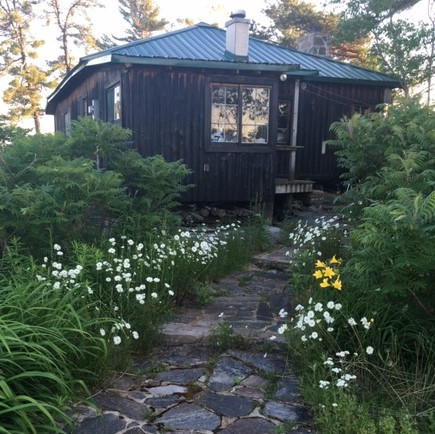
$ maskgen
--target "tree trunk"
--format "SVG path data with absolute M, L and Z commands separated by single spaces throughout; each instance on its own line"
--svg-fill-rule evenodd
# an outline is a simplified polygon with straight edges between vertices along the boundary
M 40 118 L 38 111 L 35 111 L 32 116 L 34 121 L 35 131 L 38 135 L 39 134 L 41 133 L 41 129 Z

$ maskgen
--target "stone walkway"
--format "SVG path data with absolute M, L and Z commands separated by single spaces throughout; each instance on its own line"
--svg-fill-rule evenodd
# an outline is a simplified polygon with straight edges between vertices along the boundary
M 177 311 L 173 319 L 163 329 L 164 345 L 155 349 L 154 354 L 145 360 L 135 359 L 130 372 L 115 373 L 104 389 L 94 396 L 99 412 L 87 407 L 79 408 L 75 430 L 75 434 L 129 434 L 160 433 L 197 434 L 219 433 L 226 434 L 309 433 L 309 416 L 300 399 L 297 382 L 283 352 L 282 337 L 276 332 L 282 321 L 278 314 L 280 309 L 289 305 L 288 274 L 270 268 L 274 262 L 284 261 L 285 249 L 278 250 L 258 258 L 255 263 L 264 267 L 253 266 L 248 270 L 225 278 L 213 285 L 215 296 L 205 308 L 184 308 Z

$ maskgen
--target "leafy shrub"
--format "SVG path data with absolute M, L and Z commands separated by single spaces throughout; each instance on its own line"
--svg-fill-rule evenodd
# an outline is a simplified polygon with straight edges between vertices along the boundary
M 157 224 L 174 223 L 175 219 L 169 213 L 181 193 L 188 188 L 181 183 L 190 170 L 180 162 L 166 163 L 161 156 L 145 159 L 134 151 L 126 151 L 131 132 L 116 125 L 110 125 L 85 118 L 72 122 L 70 136 L 60 134 L 19 137 L 10 145 L 4 147 L 0 152 L 0 249 L 5 249 L 11 237 L 18 236 L 31 251 L 41 256 L 48 251 L 53 242 L 63 243 L 72 239 L 85 241 L 98 241 L 103 232 L 139 233 Z M 104 164 L 109 170 L 99 170 Z
M 339 147 L 337 153 L 339 166 L 343 169 L 342 177 L 348 190 L 341 198 L 347 203 L 367 205 L 377 200 L 387 200 L 393 198 L 396 188 L 410 188 L 423 194 L 428 194 L 433 190 L 435 175 L 435 151 L 433 145 L 435 138 L 435 113 L 433 108 L 421 106 L 417 100 L 407 98 L 387 107 L 383 111 L 364 115 L 356 114 L 350 119 L 344 119 L 335 123 L 330 127 L 338 139 L 329 142 Z M 353 213 L 358 212 L 358 206 Z

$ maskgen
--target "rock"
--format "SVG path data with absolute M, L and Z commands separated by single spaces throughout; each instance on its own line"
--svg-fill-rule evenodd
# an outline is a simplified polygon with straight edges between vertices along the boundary
M 284 401 L 291 402 L 296 400 L 300 398 L 298 386 L 295 379 L 289 379 L 285 378 L 285 379 L 280 380 L 277 386 L 277 390 L 274 396 L 276 398 Z
M 159 361 L 180 367 L 190 367 L 202 365 L 206 363 L 208 359 L 212 356 L 212 350 L 208 348 L 203 347 L 189 346 L 174 346 L 172 347 L 166 347 L 161 350 L 160 354 L 155 355 L 161 360 Z
M 234 396 L 222 395 L 210 392 L 206 392 L 200 397 L 199 401 L 203 403 L 210 409 L 222 415 L 229 417 L 238 417 L 245 416 L 252 412 L 252 411 L 255 406 L 254 402 L 251 401 L 242 397 Z
M 192 369 L 180 369 L 163 372 L 156 375 L 155 379 L 159 381 L 166 381 L 170 382 L 174 384 L 185 385 L 192 381 L 195 381 L 203 375 L 205 371 L 203 368 L 194 368 Z
M 268 385 L 268 381 L 261 377 L 256 375 L 252 375 L 244 380 L 241 385 L 248 387 L 263 388 L 267 386 Z
M 234 392 L 235 395 L 241 396 L 252 399 L 257 400 L 262 400 L 264 397 L 264 393 L 260 390 L 255 388 L 247 387 L 243 387 L 236 389 Z
M 197 430 L 205 430 L 214 431 L 220 424 L 220 418 L 215 414 L 196 405 L 185 403 L 169 410 L 160 417 L 156 419 L 156 423 L 163 424 L 165 428 L 174 429 Z
M 270 434 L 274 433 L 275 429 L 275 425 L 267 420 L 260 418 L 246 418 L 244 419 L 240 419 L 235 422 L 220 432 L 220 434 Z
M 139 420 L 145 420 L 145 414 L 149 411 L 149 407 L 143 404 L 138 403 L 132 400 L 118 396 L 103 394 L 99 394 L 94 399 L 97 406 L 104 410 L 113 411 L 117 411 L 122 414 L 132 419 Z
M 152 407 L 163 408 L 165 408 L 174 404 L 178 402 L 179 401 L 179 397 L 175 395 L 170 395 L 168 396 L 152 398 L 148 398 L 146 401 L 146 404 Z
M 179 386 L 175 385 L 166 385 L 168 386 L 164 386 L 149 388 L 148 390 L 152 395 L 158 397 L 176 394 L 185 394 L 188 390 L 184 387 Z
M 158 430 L 152 426 L 145 424 L 147 425 L 142 425 L 141 428 L 146 434 L 158 434 Z
M 228 352 L 229 355 L 238 359 L 254 367 L 259 370 L 269 373 L 282 374 L 285 369 L 285 362 L 283 358 L 270 355 L 264 358 L 264 354 L 256 353 L 245 352 L 234 350 Z
M 222 357 L 215 366 L 212 374 L 209 379 L 208 386 L 213 390 L 218 392 L 226 390 L 233 386 L 236 379 L 242 380 L 252 372 L 252 370 L 241 362 L 228 357 Z
M 123 376 L 115 380 L 109 387 L 109 388 L 116 389 L 124 391 L 127 391 L 140 388 L 140 380 L 137 376 L 123 375 Z
M 274 243 L 277 244 L 281 242 L 282 238 L 282 231 L 280 228 L 272 226 L 267 226 L 266 229 L 268 236 L 269 240 Z
M 86 419 L 77 426 L 76 426 L 74 430 L 74 434 L 115 434 L 126 427 L 126 422 L 115 415 L 111 414 L 105 414 L 103 415 Z
M 264 415 L 278 419 L 282 421 L 291 421 L 300 422 L 308 420 L 308 416 L 306 412 L 303 408 L 293 406 L 279 402 L 270 401 L 266 403 L 266 404 L 263 410 Z

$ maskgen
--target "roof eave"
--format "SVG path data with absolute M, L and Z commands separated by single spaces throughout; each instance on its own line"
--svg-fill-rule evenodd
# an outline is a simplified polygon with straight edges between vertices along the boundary
M 306 81 L 326 82 L 333 83 L 357 84 L 362 85 L 368 85 L 384 87 L 393 88 L 403 88 L 403 84 L 400 81 L 391 79 L 390 81 L 384 80 L 355 79 L 339 77 L 328 77 L 317 75 L 319 76 L 311 76 L 306 79 Z
M 192 59 L 159 58 L 130 56 L 114 54 L 112 57 L 112 63 L 124 63 L 144 65 L 169 66 L 176 67 L 187 67 L 230 70 L 283 72 L 293 71 L 299 69 L 299 65 L 279 64 L 253 63 L 248 62 L 226 61 L 200 60 Z

